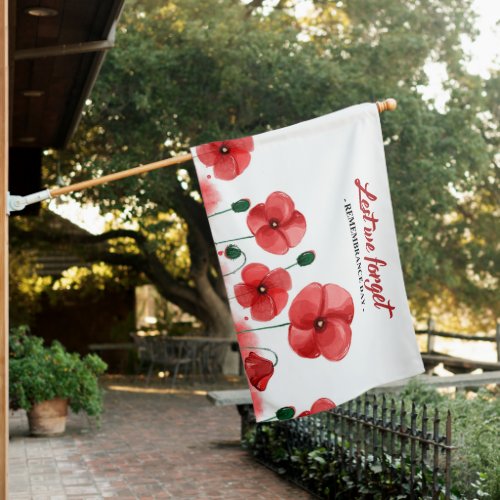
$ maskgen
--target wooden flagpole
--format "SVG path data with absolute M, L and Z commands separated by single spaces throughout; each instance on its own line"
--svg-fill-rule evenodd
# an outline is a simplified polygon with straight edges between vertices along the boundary
M 8 89 L 9 75 L 8 42 L 8 0 L 0 0 L 0 499 L 6 499 L 8 494 L 8 457 L 9 409 L 8 384 L 8 340 L 9 336 L 8 287 L 8 228 L 7 205 L 8 175 L 9 127 L 9 93 Z
M 177 156 L 173 158 L 162 160 L 111 174 L 94 179 L 62 187 L 49 190 L 51 197 L 55 197 L 72 192 L 79 191 L 87 188 L 125 178 L 162 168 L 184 163 L 192 159 L 192 154 L 186 154 Z M 383 101 L 375 102 L 379 113 L 386 111 L 392 111 L 396 109 L 398 102 L 394 99 L 390 98 Z
M 67 186 L 50 190 L 51 197 L 54 197 L 71 192 L 79 191 L 87 188 L 132 176 L 158 169 L 178 164 L 184 163 L 192 159 L 192 154 L 186 154 L 163 160 L 125 170 L 97 178 Z

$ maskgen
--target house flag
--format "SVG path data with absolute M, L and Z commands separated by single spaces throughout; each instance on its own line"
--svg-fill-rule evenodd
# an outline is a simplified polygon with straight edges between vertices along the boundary
M 193 148 L 192 152 L 204 202 L 224 278 L 236 332 L 258 422 L 295 418 L 326 410 L 352 399 L 374 387 L 421 373 L 424 369 L 416 341 L 406 297 L 396 238 L 379 115 L 376 104 L 358 105 L 289 127 L 249 137 L 210 143 Z

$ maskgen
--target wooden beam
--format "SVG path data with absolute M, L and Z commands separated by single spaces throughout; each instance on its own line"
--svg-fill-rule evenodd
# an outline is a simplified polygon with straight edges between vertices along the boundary
M 500 371 L 500 362 L 493 362 L 474 360 L 451 356 L 434 352 L 432 353 L 421 353 L 422 359 L 425 365 L 432 366 L 434 367 L 441 363 L 445 364 L 445 368 L 451 371 L 451 368 L 463 369 L 465 371 L 472 371 L 477 369 L 481 369 L 484 371 Z
M 80 54 L 103 51 L 107 50 L 114 47 L 114 41 L 106 40 L 100 40 L 98 41 L 84 42 L 72 44 L 64 44 L 56 46 L 44 47 L 39 47 L 27 49 L 17 50 L 13 56 L 16 61 L 28 59 L 32 59 Z
M 0 0 L 0 399 L 0 498 L 6 499 L 8 492 L 8 429 L 9 425 L 8 418 L 9 414 L 8 397 L 8 319 L 9 314 L 8 307 L 8 220 L 6 210 L 6 198 L 8 186 L 9 117 L 9 100 L 8 17 L 8 0 Z

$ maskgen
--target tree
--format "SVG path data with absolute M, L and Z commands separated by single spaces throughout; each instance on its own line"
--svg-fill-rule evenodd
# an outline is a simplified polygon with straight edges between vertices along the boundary
M 452 0 L 317 1 L 307 16 L 295 17 L 296 1 L 242 3 L 238 0 L 175 0 L 167 3 L 157 0 L 129 1 L 117 32 L 117 45 L 108 56 L 71 149 L 58 155 L 65 166 L 63 172 L 72 182 L 186 152 L 189 146 L 224 138 L 244 136 L 299 122 L 353 104 L 393 96 L 400 102 L 400 111 L 382 118 L 401 255 L 409 295 L 415 312 L 423 312 L 436 297 L 448 296 L 457 304 L 464 304 L 490 320 L 495 264 L 493 250 L 495 147 L 498 142 L 498 110 L 489 110 L 498 89 L 498 80 L 484 81 L 465 72 L 460 35 L 473 35 L 471 1 Z M 95 239 L 108 242 L 91 256 L 109 263 L 128 265 L 145 274 L 164 296 L 201 320 L 211 332 L 228 335 L 233 331 L 223 283 L 192 165 L 162 170 L 75 194 L 75 198 L 97 202 L 103 211 L 117 211 L 128 226 L 107 232 Z M 429 60 L 445 64 L 450 79 L 445 84 L 451 96 L 443 113 L 423 100 L 420 91 L 427 81 L 424 67 Z M 47 177 L 54 174 L 53 155 L 46 161 Z

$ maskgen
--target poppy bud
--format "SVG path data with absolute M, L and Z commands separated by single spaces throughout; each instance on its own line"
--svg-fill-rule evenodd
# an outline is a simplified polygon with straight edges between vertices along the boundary
M 276 417 L 280 420 L 287 420 L 292 418 L 295 414 L 295 408 L 293 407 L 284 407 L 279 409 L 276 413 Z
M 231 207 L 233 211 L 237 213 L 244 212 L 248 210 L 250 206 L 250 201 L 247 199 L 241 199 L 237 201 L 233 203 L 232 203 Z
M 300 254 L 297 259 L 297 262 L 299 266 L 306 266 L 311 264 L 315 259 L 315 253 L 312 251 L 307 251 Z
M 225 249 L 225 256 L 230 259 L 233 260 L 237 259 L 241 254 L 242 253 L 238 246 L 231 244 L 232 245 L 228 245 Z
M 257 390 L 262 391 L 266 389 L 268 383 L 274 372 L 274 367 L 271 361 L 258 355 L 254 352 L 251 352 L 246 358 L 244 363 L 246 372 L 250 382 Z

